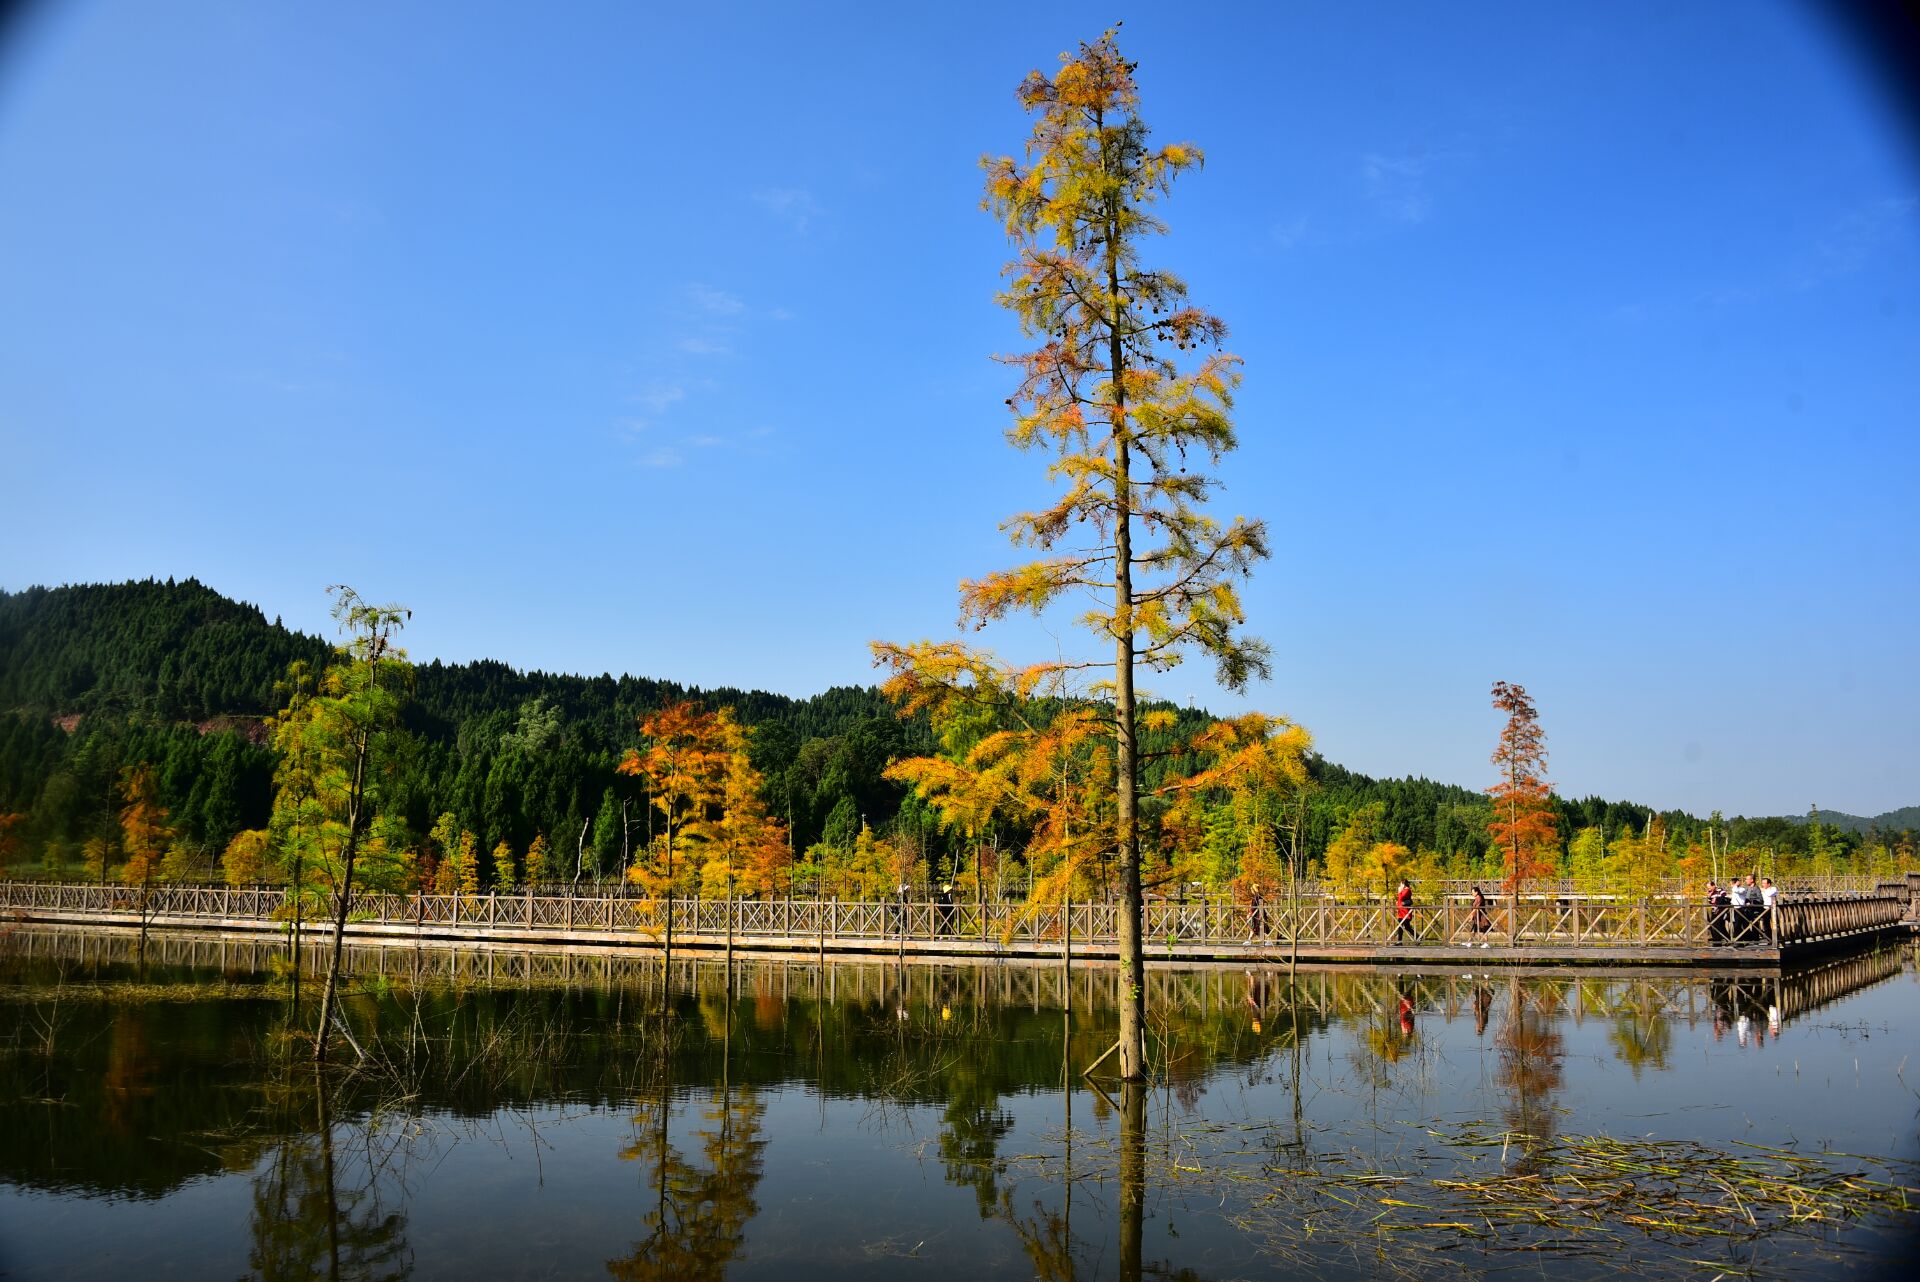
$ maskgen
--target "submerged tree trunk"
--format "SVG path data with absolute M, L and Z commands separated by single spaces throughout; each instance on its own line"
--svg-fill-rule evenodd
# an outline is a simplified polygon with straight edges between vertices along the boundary
M 1146 1172 L 1145 1120 L 1147 1087 L 1144 1082 L 1124 1081 L 1122 1085 L 1120 1176 L 1119 1276 L 1123 1282 L 1138 1282 L 1143 1276 L 1142 1249 Z

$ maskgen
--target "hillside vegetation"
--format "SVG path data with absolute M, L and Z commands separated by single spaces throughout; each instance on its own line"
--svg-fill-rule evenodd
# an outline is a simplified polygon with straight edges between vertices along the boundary
M 916 878 L 969 878 L 976 867 L 1005 890 L 1025 886 L 1026 870 L 1002 854 L 1021 847 L 1017 831 L 952 832 L 885 770 L 892 760 L 938 750 L 925 719 L 903 718 L 875 688 L 835 688 L 804 700 L 735 687 L 704 690 L 650 677 L 554 675 L 491 661 L 417 665 L 381 781 L 388 807 L 424 847 L 444 815 L 480 851 L 504 844 L 521 859 L 537 836 L 552 850 L 553 875 L 618 876 L 657 835 L 644 782 L 615 768 L 639 740 L 638 719 L 684 698 L 732 710 L 746 728 L 767 814 L 787 827 L 796 859 L 815 870 L 866 841 Z M 174 867 L 217 877 L 220 856 L 238 833 L 267 828 L 275 781 L 266 723 L 283 704 L 289 664 L 325 665 L 334 648 L 190 579 L 0 592 L 0 818 L 9 865 L 75 871 L 89 842 L 117 842 L 130 768 L 146 764 L 178 849 Z M 1374 779 L 1312 757 L 1308 792 L 1264 807 L 1220 798 L 1208 813 L 1202 850 L 1159 850 L 1160 873 L 1221 888 L 1233 882 L 1256 829 L 1270 848 L 1297 840 L 1303 860 L 1337 877 L 1367 883 L 1400 868 L 1426 875 L 1489 875 L 1486 794 L 1472 788 L 1420 779 Z M 1689 854 L 1729 844 L 1759 860 L 1817 862 L 1829 872 L 1901 860 L 1902 839 L 1885 819 L 1910 827 L 1916 810 L 1844 825 L 1769 818 L 1715 823 L 1682 813 L 1593 798 L 1558 800 L 1565 871 L 1620 874 L 1624 852 L 1644 875 L 1690 873 Z M 1148 740 L 1147 790 L 1182 760 L 1162 754 L 1208 720 L 1204 713 L 1170 709 L 1172 725 Z

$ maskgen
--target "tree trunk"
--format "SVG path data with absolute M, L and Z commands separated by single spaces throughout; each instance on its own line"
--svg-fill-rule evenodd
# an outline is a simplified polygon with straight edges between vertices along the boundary
M 347 833 L 343 850 L 343 871 L 336 904 L 333 940 L 316 1035 L 313 1058 L 316 1063 L 324 1063 L 329 1037 L 329 1027 L 336 1000 L 339 973 L 343 956 L 344 930 L 348 913 L 358 838 L 363 817 L 365 773 L 370 744 L 368 734 L 363 731 L 358 742 L 354 777 L 349 796 Z
M 1109 373 L 1113 386 L 1115 589 L 1114 606 L 1115 674 L 1116 814 L 1121 897 L 1118 928 L 1120 975 L 1120 1077 L 1129 1083 L 1146 1080 L 1142 888 L 1137 831 L 1137 782 L 1131 556 L 1131 488 L 1130 455 L 1124 386 L 1125 353 L 1117 311 L 1109 327 Z M 1106 231 L 1109 295 L 1119 297 L 1118 217 L 1109 217 Z

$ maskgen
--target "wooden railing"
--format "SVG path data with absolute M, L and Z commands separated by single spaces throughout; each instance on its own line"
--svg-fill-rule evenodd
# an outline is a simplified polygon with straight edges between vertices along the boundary
M 1415 906 L 1403 924 L 1388 904 L 1372 903 L 1267 904 L 1258 910 L 1219 901 L 1153 902 L 1144 909 L 1144 934 L 1150 950 L 1171 954 L 1186 947 L 1255 943 L 1328 947 L 1383 945 L 1711 946 L 1753 944 L 1790 946 L 1889 929 L 1901 923 L 1908 902 L 1890 894 L 1784 899 L 1775 910 L 1720 911 L 1682 899 L 1545 898 L 1489 901 L 1482 916 L 1463 898 Z M 673 934 L 709 942 L 730 935 L 743 942 L 778 940 L 790 948 L 810 941 L 985 940 L 1025 951 L 1049 950 L 1066 944 L 1111 945 L 1118 932 L 1117 907 L 1106 903 L 1077 903 L 1072 906 L 833 900 L 673 900 L 619 895 L 473 895 L 356 894 L 349 915 L 352 922 L 430 928 L 430 933 L 485 928 L 523 933 L 628 932 L 664 939 L 671 909 Z M 284 889 L 184 885 L 132 886 L 0 881 L 0 913 L 262 925 L 291 919 L 292 909 Z M 328 909 L 309 903 L 305 914 L 310 923 L 330 915 Z

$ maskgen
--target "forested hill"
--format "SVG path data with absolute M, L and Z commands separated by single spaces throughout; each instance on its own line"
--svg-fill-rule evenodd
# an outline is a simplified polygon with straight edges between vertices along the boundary
M 281 704 L 276 688 L 294 659 L 324 665 L 334 650 L 327 640 L 292 631 L 193 579 L 0 591 L 0 711 L 34 712 L 53 717 L 110 712 L 158 722 L 265 717 Z M 780 719 L 805 736 L 837 733 L 848 721 L 889 709 L 871 689 L 836 689 L 810 700 L 729 688 L 706 691 L 673 683 L 626 676 L 577 677 L 518 671 L 501 662 L 484 660 L 455 666 L 434 662 L 418 667 L 413 698 L 415 719 L 439 733 L 498 712 L 515 712 L 530 699 L 545 699 L 568 725 L 589 725 L 607 740 L 628 738 L 636 715 L 683 696 L 734 707 L 747 724 Z
M 166 721 L 198 721 L 225 715 L 262 716 L 276 708 L 274 688 L 294 659 L 322 663 L 332 650 L 323 640 L 287 630 L 277 618 L 270 625 L 256 607 L 231 600 L 192 579 L 0 591 L 0 710 L 29 710 L 57 716 L 111 711 Z
M 69 860 L 90 837 L 114 839 L 119 775 L 127 765 L 152 764 L 179 838 L 212 860 L 237 830 L 264 826 L 271 799 L 272 763 L 260 724 L 282 701 L 275 690 L 291 662 L 325 663 L 333 648 L 190 579 L 0 592 L 0 822 L 13 859 Z M 409 732 L 391 764 L 387 792 L 417 834 L 449 812 L 486 847 L 503 840 L 522 852 L 537 833 L 572 855 L 583 842 L 600 868 L 618 868 L 625 849 L 646 841 L 649 810 L 634 781 L 614 771 L 623 751 L 637 743 L 636 718 L 682 697 L 733 709 L 755 732 L 752 753 L 772 816 L 790 825 L 795 848 L 851 845 L 863 820 L 919 850 L 933 864 L 954 851 L 929 812 L 881 774 L 893 758 L 933 751 L 925 721 L 905 719 L 873 688 L 836 688 L 807 699 L 729 688 L 702 690 L 652 678 L 527 673 L 495 661 L 436 663 L 417 666 L 405 716 Z M 1487 851 L 1488 802 L 1479 790 L 1414 778 L 1376 780 L 1314 757 L 1315 782 L 1300 833 L 1307 858 L 1318 859 L 1335 836 L 1358 822 L 1374 838 L 1434 856 L 1427 866 L 1457 871 L 1478 865 Z M 1645 830 L 1654 813 L 1644 805 L 1559 798 L 1562 839 L 1588 828 L 1611 836 Z M 1835 825 L 1766 819 L 1734 822 L 1733 839 L 1790 851 L 1820 844 Z M 1661 817 L 1676 848 L 1699 839 L 1701 819 L 1671 811 Z M 1165 749 L 1207 715 L 1177 708 L 1173 735 L 1146 735 L 1142 747 Z M 1913 827 L 1912 810 L 1879 817 L 1882 834 Z M 1170 761 L 1148 766 L 1150 789 Z
M 190 579 L 0 592 L 0 812 L 29 816 L 16 841 L 29 850 L 109 832 L 114 781 L 120 768 L 140 760 L 157 765 L 173 821 L 188 840 L 215 850 L 240 828 L 263 825 L 271 790 L 271 761 L 257 727 L 282 701 L 274 689 L 294 659 L 324 664 L 333 648 Z M 757 728 L 754 757 L 768 780 L 770 808 L 805 842 L 896 816 L 902 791 L 880 777 L 890 758 L 925 748 L 925 727 L 902 721 L 874 688 L 837 688 L 803 701 L 761 691 L 698 688 L 632 676 L 575 677 L 520 671 L 495 661 L 448 665 L 437 661 L 418 666 L 405 718 L 416 736 L 398 784 L 410 823 L 422 832 L 445 810 L 487 838 L 525 845 L 536 832 L 575 836 L 586 825 L 607 851 L 618 851 L 620 802 L 644 834 L 645 811 L 613 768 L 636 740 L 636 717 L 683 697 L 734 707 L 742 721 Z

